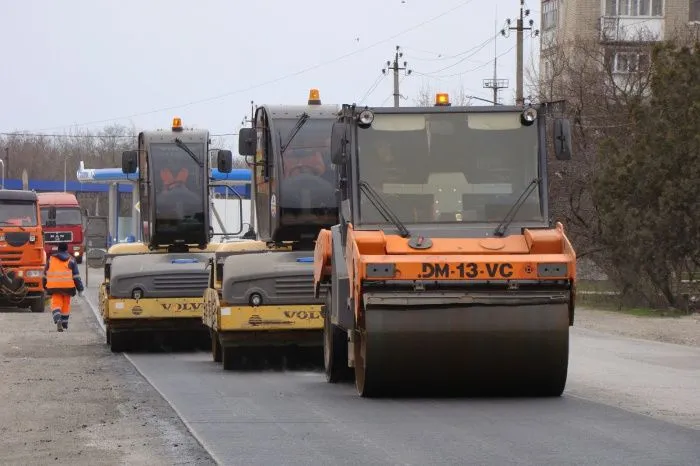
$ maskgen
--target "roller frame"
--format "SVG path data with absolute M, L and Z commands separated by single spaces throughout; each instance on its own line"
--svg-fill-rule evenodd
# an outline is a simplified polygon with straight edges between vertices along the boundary
M 325 313 L 324 342 L 327 381 L 332 383 L 344 379 L 345 367 L 328 368 L 330 349 L 337 350 L 347 334 L 347 367 L 354 368 L 355 384 L 360 397 L 408 395 L 436 392 L 459 394 L 501 394 L 539 396 L 560 396 L 565 388 L 569 354 L 569 327 L 573 325 L 575 298 L 575 253 L 559 224 L 511 224 L 504 236 L 522 236 L 524 241 L 532 240 L 525 231 L 547 230 L 561 233 L 562 251 L 552 252 L 552 234 L 538 235 L 540 242 L 525 251 L 501 253 L 500 262 L 506 256 L 538 263 L 545 260 L 547 255 L 567 255 L 566 262 L 572 271 L 562 280 L 542 276 L 540 289 L 507 291 L 507 279 L 487 280 L 501 285 L 503 291 L 474 289 L 455 293 L 424 289 L 419 280 L 406 280 L 416 287 L 409 291 L 393 289 L 396 283 L 393 277 L 385 279 L 382 285 L 377 277 L 363 276 L 365 262 L 356 263 L 361 257 L 351 235 L 353 216 L 352 204 L 359 202 L 357 189 L 340 192 L 339 202 L 341 217 L 339 224 L 321 233 L 316 245 L 315 285 L 318 293 L 320 283 L 330 284 Z M 447 232 L 428 225 L 410 230 L 415 237 L 463 239 L 465 248 L 426 252 L 426 256 L 440 254 L 454 256 L 453 261 L 460 262 L 472 256 L 495 254 L 477 246 L 483 231 L 466 229 Z M 344 106 L 344 113 L 337 122 L 347 122 L 350 150 L 344 152 L 340 170 L 347 170 L 348 185 L 353 185 L 353 148 L 355 107 Z M 545 213 L 548 209 L 546 171 L 540 185 L 545 192 L 541 201 Z M 368 351 L 368 359 L 374 362 L 370 372 L 362 371 L 364 350 Z M 372 109 L 395 113 L 423 113 L 423 108 L 405 110 Z M 546 147 L 544 126 L 539 131 L 540 147 Z M 382 253 L 375 252 L 380 265 L 390 263 Z M 456 279 L 432 280 L 455 287 Z M 547 284 L 558 281 L 564 283 L 559 289 L 550 289 Z M 349 270 L 354 269 L 354 279 L 363 282 L 349 284 Z M 539 164 L 546 166 L 546 152 L 540 151 Z M 396 233 L 385 233 L 397 248 Z M 421 254 L 412 253 L 412 262 L 420 262 Z M 397 253 L 397 257 L 407 257 L 408 251 Z M 354 295 L 363 302 L 354 303 Z M 524 275 L 533 276 L 531 270 Z

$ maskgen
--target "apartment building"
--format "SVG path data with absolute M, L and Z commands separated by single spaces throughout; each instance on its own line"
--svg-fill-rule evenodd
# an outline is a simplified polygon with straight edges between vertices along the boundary
M 645 66 L 649 59 L 647 54 L 638 52 L 634 49 L 651 41 L 666 40 L 678 34 L 700 34 L 700 0 L 541 0 L 541 11 L 540 75 L 545 80 L 552 74 L 552 58 L 559 49 L 577 41 L 593 41 L 610 52 L 610 57 L 605 61 L 614 73 L 629 73 Z

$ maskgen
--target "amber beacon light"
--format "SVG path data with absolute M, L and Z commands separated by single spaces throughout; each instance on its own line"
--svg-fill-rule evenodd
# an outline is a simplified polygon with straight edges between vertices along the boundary
M 436 96 L 435 102 L 435 106 L 450 106 L 449 97 L 448 93 L 437 93 Z
M 177 117 L 174 117 L 172 121 L 172 130 L 175 131 L 182 131 L 182 123 L 181 118 Z
M 310 89 L 309 94 L 308 105 L 321 105 L 320 94 L 318 89 Z

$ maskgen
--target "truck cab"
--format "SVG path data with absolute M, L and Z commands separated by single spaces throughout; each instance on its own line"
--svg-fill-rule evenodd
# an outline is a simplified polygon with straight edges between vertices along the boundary
M 86 216 L 81 208 L 75 195 L 71 193 L 59 192 L 47 192 L 37 194 L 39 203 L 45 250 L 48 256 L 57 251 L 59 243 L 68 243 L 68 252 L 73 255 L 77 263 L 82 263 L 85 250 L 85 238 Z
M 29 307 L 32 312 L 44 312 L 44 290 L 42 281 L 43 271 L 46 261 L 37 197 L 35 191 L 0 189 L 0 267 L 2 267 L 0 289 L 0 306 Z

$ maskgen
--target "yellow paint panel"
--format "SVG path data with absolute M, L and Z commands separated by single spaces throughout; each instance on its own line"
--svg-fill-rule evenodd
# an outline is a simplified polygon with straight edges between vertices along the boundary
M 245 331 L 268 330 L 290 330 L 323 329 L 323 317 L 320 305 L 283 305 L 281 306 L 261 306 L 257 307 L 247 306 L 222 306 L 219 310 L 220 331 Z
M 267 250 L 268 248 L 265 242 L 253 240 L 249 240 L 245 241 L 238 241 L 225 243 L 221 243 L 218 248 L 216 252 L 242 251 L 263 250 Z
M 203 298 L 146 298 L 141 300 L 129 299 L 110 299 L 108 302 L 108 319 L 138 319 L 161 318 L 201 318 L 203 313 L 204 305 Z
M 107 252 L 109 254 L 125 254 L 146 253 L 149 251 L 147 246 L 143 243 L 134 242 L 136 243 L 122 243 L 116 244 L 110 247 Z

